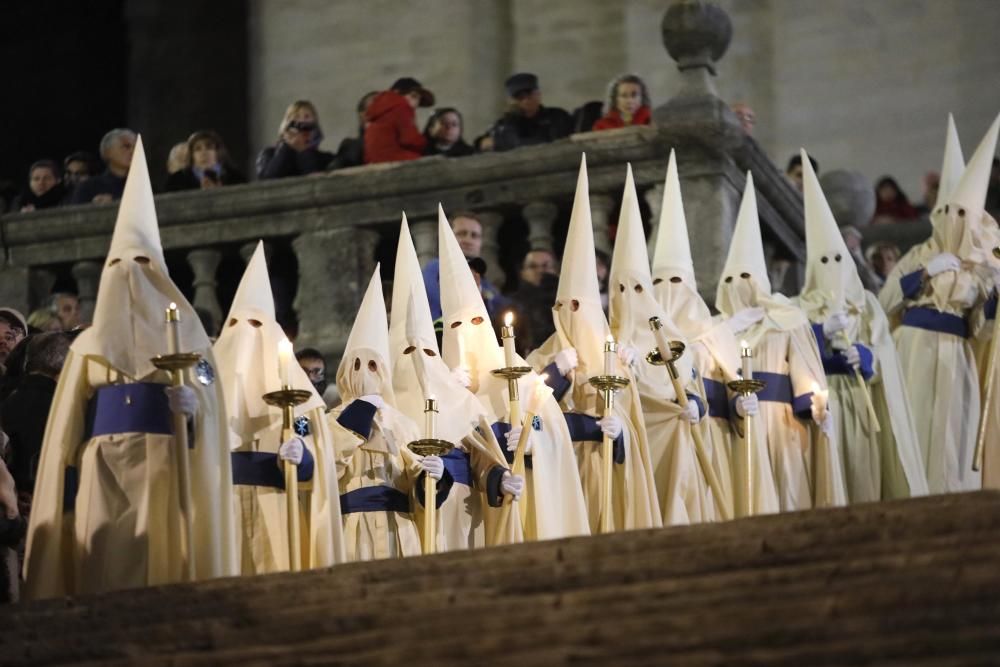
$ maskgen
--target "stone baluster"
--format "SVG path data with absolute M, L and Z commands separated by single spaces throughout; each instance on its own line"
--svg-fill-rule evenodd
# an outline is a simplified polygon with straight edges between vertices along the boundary
M 500 263 L 499 231 L 504 219 L 501 213 L 494 211 L 483 211 L 475 213 L 482 224 L 483 241 L 481 255 L 487 264 L 487 279 L 498 289 L 502 287 L 506 278 L 505 272 Z
M 553 203 L 544 201 L 530 202 L 522 208 L 522 215 L 529 225 L 529 243 L 530 249 L 545 249 L 554 252 L 552 229 L 558 215 L 558 207 Z
M 421 267 L 423 267 L 432 260 L 438 257 L 438 240 L 437 235 L 438 223 L 436 217 L 435 219 L 418 221 L 410 223 L 410 232 Z
M 338 228 L 320 230 L 302 234 L 291 243 L 298 261 L 299 273 L 298 287 L 294 303 L 299 322 L 299 333 L 296 342 L 296 348 L 313 347 L 319 350 L 329 359 L 336 359 L 341 356 L 360 304 L 374 268 L 374 256 L 379 237 L 376 231 L 363 228 Z M 383 276 L 391 274 L 391 267 L 383 267 Z
M 28 310 L 33 310 L 42 306 L 52 293 L 52 289 L 56 281 L 56 276 L 54 272 L 48 269 L 40 268 L 32 268 L 29 272 L 29 302 L 30 306 Z M 25 311 L 26 316 L 29 311 Z
M 611 196 L 604 194 L 597 194 L 591 193 L 590 197 L 591 213 L 594 235 L 595 249 L 607 253 L 610 259 L 612 252 L 612 245 L 610 235 L 610 219 L 615 201 Z
M 650 260 L 652 260 L 655 249 L 661 211 L 664 187 L 662 183 L 658 184 L 646 190 L 643 195 L 651 211 L 650 226 L 650 233 L 647 244 L 647 248 Z
M 193 280 L 194 296 L 192 304 L 195 308 L 200 309 L 211 315 L 213 326 L 207 327 L 209 335 L 214 335 L 221 325 L 223 316 L 217 293 L 216 272 L 221 259 L 221 253 L 217 250 L 209 248 L 203 248 L 190 251 L 187 255 L 187 261 L 193 272 L 194 276 Z
M 103 266 L 100 262 L 89 260 L 74 262 L 71 271 L 77 285 L 77 291 L 80 309 L 80 323 L 85 324 L 91 324 L 93 317 L 98 287 Z

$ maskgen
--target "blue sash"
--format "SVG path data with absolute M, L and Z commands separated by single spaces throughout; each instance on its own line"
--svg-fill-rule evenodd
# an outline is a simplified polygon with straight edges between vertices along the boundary
M 441 457 L 445 468 L 452 476 L 454 482 L 464 484 L 468 486 L 472 486 L 472 480 L 471 459 L 469 454 L 462 450 L 456 447 L 449 451 L 445 456 Z
M 380 511 L 410 513 L 410 505 L 408 496 L 402 492 L 394 488 L 386 486 L 373 486 L 356 489 L 340 496 L 341 515 L 357 512 L 371 512 Z
M 98 436 L 127 433 L 139 433 L 169 435 L 173 434 L 172 417 L 165 391 L 165 384 L 142 382 L 140 383 L 110 385 L 98 388 L 87 406 L 84 438 L 88 440 Z
M 945 313 L 932 308 L 924 307 L 915 307 L 907 310 L 902 319 L 902 325 L 957 336 L 963 338 L 969 338 L 969 329 L 968 324 L 964 318 L 949 313 Z

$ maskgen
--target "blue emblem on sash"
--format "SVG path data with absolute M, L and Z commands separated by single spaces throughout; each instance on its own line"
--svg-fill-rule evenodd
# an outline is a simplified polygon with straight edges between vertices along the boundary
M 294 420 L 294 431 L 298 436 L 303 437 L 309 436 L 311 432 L 311 423 L 308 417 L 301 415 Z

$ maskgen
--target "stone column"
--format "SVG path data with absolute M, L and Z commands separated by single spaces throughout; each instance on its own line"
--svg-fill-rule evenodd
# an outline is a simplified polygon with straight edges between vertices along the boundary
M 73 276 L 77 284 L 77 291 L 80 308 L 80 323 L 91 324 L 93 317 L 98 287 L 103 266 L 100 262 L 88 260 L 75 262 L 71 270 Z
M 419 221 L 410 223 L 410 231 L 421 268 L 433 259 L 438 258 L 438 221 L 436 219 Z
M 0 272 L 0 306 L 5 306 L 15 308 L 27 316 L 31 305 L 30 272 L 28 268 L 15 266 L 5 262 Z
M 558 208 L 554 203 L 543 201 L 529 203 L 522 208 L 522 216 L 529 224 L 529 241 L 530 249 L 546 249 L 554 252 L 552 232 L 552 228 L 558 214 Z
M 660 218 L 664 185 L 660 183 L 646 190 L 643 195 L 650 209 L 651 213 L 650 227 L 651 231 L 647 244 L 647 248 L 650 261 L 652 261 L 656 243 Z
M 606 253 L 610 259 L 612 253 L 612 245 L 609 230 L 611 213 L 615 202 L 611 196 L 604 194 L 598 194 L 590 193 L 591 214 L 593 226 L 595 249 Z
M 187 255 L 187 260 L 194 274 L 193 283 L 194 291 L 193 306 L 201 309 L 210 314 L 215 325 L 208 335 L 213 335 L 221 325 L 223 316 L 218 298 L 216 277 L 217 269 L 221 259 L 221 253 L 217 250 L 209 248 L 191 250 Z
M 483 211 L 476 214 L 483 226 L 483 239 L 481 255 L 487 264 L 487 277 L 490 282 L 499 289 L 504 283 L 506 279 L 505 271 L 500 263 L 499 244 L 499 231 L 504 220 L 501 213 L 494 211 Z
M 38 308 L 47 300 L 51 293 L 56 281 L 56 276 L 54 272 L 50 270 L 42 268 L 32 268 L 29 272 L 29 308 L 23 312 L 27 316 L 29 311 Z
M 311 347 L 319 349 L 328 359 L 336 361 L 341 356 L 364 293 L 374 269 L 375 250 L 379 237 L 376 231 L 363 228 L 338 228 L 305 233 L 294 240 L 292 246 L 298 260 L 299 272 L 298 287 L 294 303 L 299 320 L 299 333 L 296 343 L 296 348 Z

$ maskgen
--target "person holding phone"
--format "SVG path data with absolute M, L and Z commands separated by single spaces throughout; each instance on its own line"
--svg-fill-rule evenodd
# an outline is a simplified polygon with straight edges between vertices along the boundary
M 307 100 L 298 100 L 289 106 L 279 127 L 279 137 L 274 147 L 266 147 L 258 156 L 256 168 L 258 179 L 270 179 L 305 175 L 325 170 L 335 157 L 334 153 L 318 150 L 324 136 L 319 124 L 318 114 L 314 105 Z
M 187 139 L 187 165 L 182 169 L 170 175 L 167 180 L 166 191 L 170 192 L 199 189 L 208 189 L 225 185 L 245 183 L 246 177 L 233 167 L 221 136 L 211 130 L 198 130 Z

